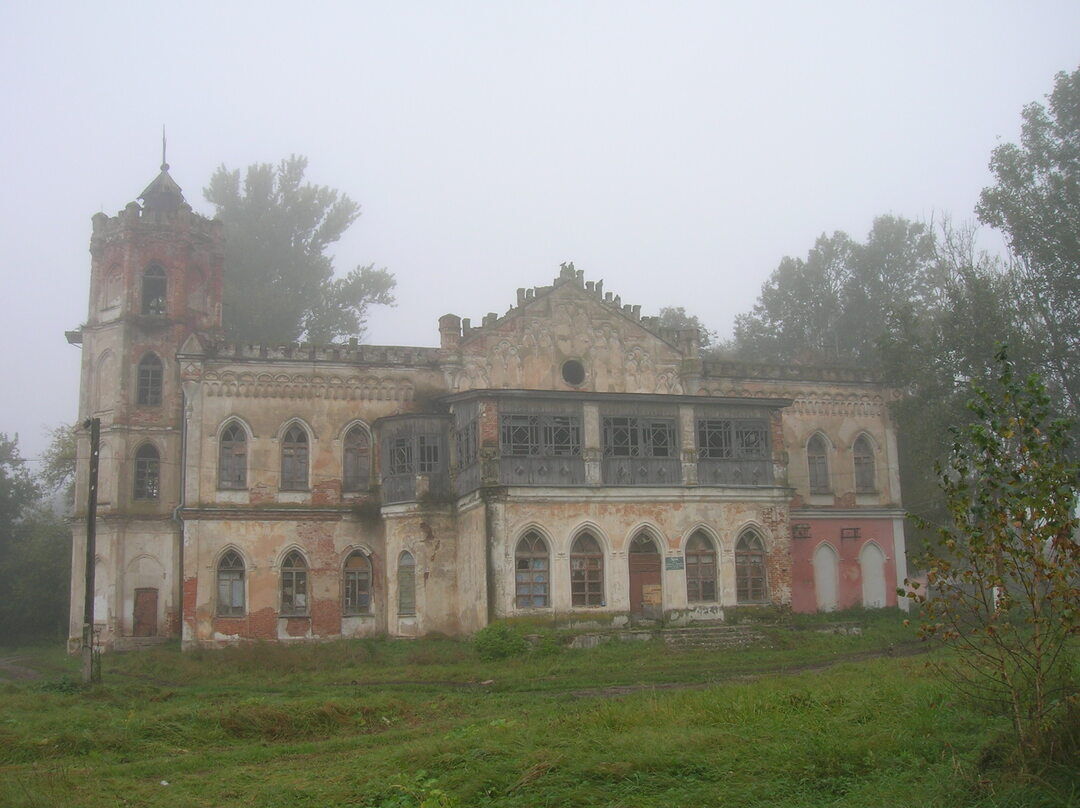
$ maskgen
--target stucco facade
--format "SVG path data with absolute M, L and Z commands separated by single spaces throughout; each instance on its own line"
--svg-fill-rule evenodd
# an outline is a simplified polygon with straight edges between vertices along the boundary
M 717 619 L 727 606 L 772 604 L 806 610 L 854 605 L 894 605 L 905 564 L 895 435 L 887 406 L 891 392 L 853 370 L 719 363 L 700 356 L 696 332 L 666 329 L 567 265 L 549 286 L 518 290 L 515 303 L 504 315 L 487 314 L 477 326 L 452 314 L 440 318 L 438 348 L 348 344 L 272 346 L 230 345 L 221 340 L 222 233 L 219 225 L 192 213 L 166 170 L 117 217 L 94 216 L 89 316 L 75 340 L 83 349 L 80 418 L 103 422 L 94 615 L 106 646 L 124 647 L 180 634 L 186 647 L 260 639 L 284 641 L 377 635 L 466 634 L 502 616 L 537 615 L 565 622 L 594 619 L 682 622 Z M 84 531 L 75 519 L 71 637 L 81 635 Z M 80 464 L 76 483 L 85 490 L 87 469 Z M 80 435 L 80 458 L 87 456 L 87 435 Z

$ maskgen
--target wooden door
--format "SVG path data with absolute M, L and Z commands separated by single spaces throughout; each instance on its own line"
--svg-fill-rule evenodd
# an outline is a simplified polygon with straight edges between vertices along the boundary
M 641 542 L 640 537 L 633 542 L 629 555 L 629 589 L 631 614 L 654 617 L 662 612 L 661 594 L 661 557 L 654 542 L 649 538 Z
M 133 618 L 133 635 L 137 637 L 151 637 L 157 635 L 157 608 L 158 590 L 154 588 L 141 588 L 135 590 Z

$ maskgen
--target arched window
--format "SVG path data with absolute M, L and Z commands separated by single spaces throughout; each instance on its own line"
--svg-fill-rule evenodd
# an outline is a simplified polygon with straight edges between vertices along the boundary
M 246 489 L 247 449 L 246 432 L 240 423 L 232 421 L 222 430 L 219 443 L 219 489 Z
M 306 490 L 308 486 L 309 455 L 308 436 L 303 427 L 298 424 L 293 424 L 286 432 L 282 443 L 281 462 L 281 482 L 280 489 L 285 490 Z
M 820 434 L 815 434 L 807 444 L 807 457 L 809 476 L 809 490 L 811 494 L 826 494 L 830 492 L 829 475 L 827 455 L 827 443 Z
M 158 450 L 151 444 L 145 443 L 136 451 L 135 460 L 133 495 L 135 500 L 159 500 L 160 486 L 160 456 Z
M 572 605 L 576 607 L 601 606 L 604 602 L 603 569 L 603 556 L 600 545 L 589 532 L 580 534 L 572 545 L 570 560 L 571 564 L 571 587 Z
M 398 564 L 398 616 L 410 616 L 416 614 L 415 591 L 415 559 L 410 552 L 406 551 L 401 553 Z
M 290 616 L 302 616 L 308 614 L 307 581 L 307 565 L 301 553 L 294 550 L 287 555 L 281 567 L 281 615 Z
M 856 493 L 872 493 L 876 491 L 875 464 L 872 444 L 866 435 L 860 435 L 853 444 L 853 452 Z
M 162 400 L 163 368 L 161 360 L 154 353 L 148 353 L 139 361 L 137 376 L 137 405 L 142 406 L 161 406 Z
M 738 603 L 758 603 L 766 601 L 765 553 L 762 539 L 754 530 L 747 530 L 738 540 L 735 550 L 735 562 L 737 597 Z
M 166 312 L 166 299 L 167 285 L 166 274 L 163 268 L 157 265 L 150 265 L 143 274 L 142 283 L 142 299 L 141 314 L 151 316 L 164 316 Z
M 354 551 L 346 561 L 344 571 L 342 607 L 344 615 L 366 615 L 371 613 L 371 597 L 372 569 L 370 561 L 361 551 Z
M 717 575 L 716 552 L 713 543 L 703 531 L 697 530 L 690 538 L 686 545 L 685 558 L 685 570 L 688 602 L 717 602 L 716 590 Z
M 220 559 L 217 570 L 217 582 L 218 592 L 216 612 L 218 616 L 229 617 L 243 616 L 245 609 L 245 597 L 244 584 L 245 568 L 242 558 L 234 551 L 229 551 Z
M 516 607 L 522 609 L 547 607 L 549 603 L 549 555 L 547 546 L 543 538 L 536 530 L 525 533 L 518 543 L 515 555 L 515 583 Z
M 358 424 L 350 429 L 344 438 L 343 456 L 342 490 L 346 492 L 354 492 L 366 490 L 369 486 L 370 476 L 370 441 L 368 431 L 362 426 Z

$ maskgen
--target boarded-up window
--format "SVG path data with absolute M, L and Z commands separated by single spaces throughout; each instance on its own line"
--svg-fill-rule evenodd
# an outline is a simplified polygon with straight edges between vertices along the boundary
M 815 434 L 809 441 L 807 445 L 807 456 L 809 479 L 809 489 L 811 494 L 826 494 L 830 492 L 829 473 L 827 455 L 827 443 L 820 434 Z
M 135 500 L 158 500 L 160 493 L 160 456 L 158 451 L 151 443 L 140 446 L 135 455 L 135 461 L 133 495 Z
M 145 270 L 142 280 L 142 297 L 141 314 L 151 316 L 164 316 L 166 312 L 166 300 L 167 284 L 165 270 L 157 265 L 151 265 Z
M 875 464 L 872 444 L 866 435 L 860 435 L 856 440 L 853 446 L 853 452 L 856 492 L 861 493 L 873 493 L 876 489 Z
M 577 607 L 600 606 L 604 604 L 603 566 L 603 556 L 599 543 L 591 534 L 586 532 L 578 536 L 571 549 L 571 584 L 572 606 Z
M 343 586 L 343 615 L 366 615 L 371 613 L 371 590 L 372 570 L 370 561 L 362 552 L 356 551 L 349 556 L 345 564 Z
M 515 592 L 517 609 L 542 608 L 549 606 L 549 557 L 547 544 L 537 531 L 529 531 L 519 541 L 515 556 Z
M 309 453 L 308 434 L 300 424 L 293 424 L 286 432 L 282 443 L 281 462 L 281 490 L 306 490 L 308 486 Z
M 139 362 L 137 374 L 137 405 L 142 406 L 160 406 L 162 402 L 163 368 L 161 360 L 154 353 L 148 353 Z
M 404 551 L 399 558 L 398 567 L 398 614 L 403 617 L 416 614 L 416 590 L 415 559 L 411 553 Z
M 343 470 L 342 485 L 343 491 L 350 492 L 362 491 L 368 489 L 370 478 L 370 441 L 368 431 L 359 424 L 352 427 L 345 436 L 343 451 Z
M 219 446 L 219 487 L 223 489 L 246 489 L 247 450 L 246 431 L 238 422 L 232 421 L 222 430 Z
M 234 551 L 229 551 L 220 560 L 217 571 L 217 607 L 216 612 L 218 616 L 231 617 L 242 616 L 245 612 L 245 599 L 244 584 L 245 568 L 242 558 Z
M 685 570 L 688 601 L 693 602 L 713 602 L 717 601 L 716 590 L 717 572 L 715 548 L 711 540 L 704 532 L 699 530 L 692 535 L 687 544 L 685 555 Z
M 282 587 L 281 604 L 281 614 L 287 616 L 302 616 L 308 614 L 307 566 L 303 556 L 297 551 L 292 551 L 287 555 L 281 569 L 281 583 Z
M 747 530 L 738 540 L 735 550 L 735 562 L 737 597 L 738 603 L 759 603 L 766 601 L 766 586 L 764 545 L 760 536 L 754 530 Z

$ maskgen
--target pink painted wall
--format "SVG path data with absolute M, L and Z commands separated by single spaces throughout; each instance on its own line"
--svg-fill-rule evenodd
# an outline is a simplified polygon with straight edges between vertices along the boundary
M 858 558 L 864 546 L 873 540 L 885 555 L 884 569 L 886 606 L 897 607 L 895 553 L 893 539 L 893 523 L 891 519 L 800 519 L 796 510 L 791 515 L 792 524 L 808 524 L 811 528 L 809 538 L 795 538 L 793 529 L 792 548 L 792 609 L 797 612 L 816 612 L 817 606 L 812 558 L 819 544 L 828 541 L 839 555 L 838 593 L 838 609 L 862 605 L 862 576 Z M 841 539 L 841 528 L 860 528 L 859 539 Z

